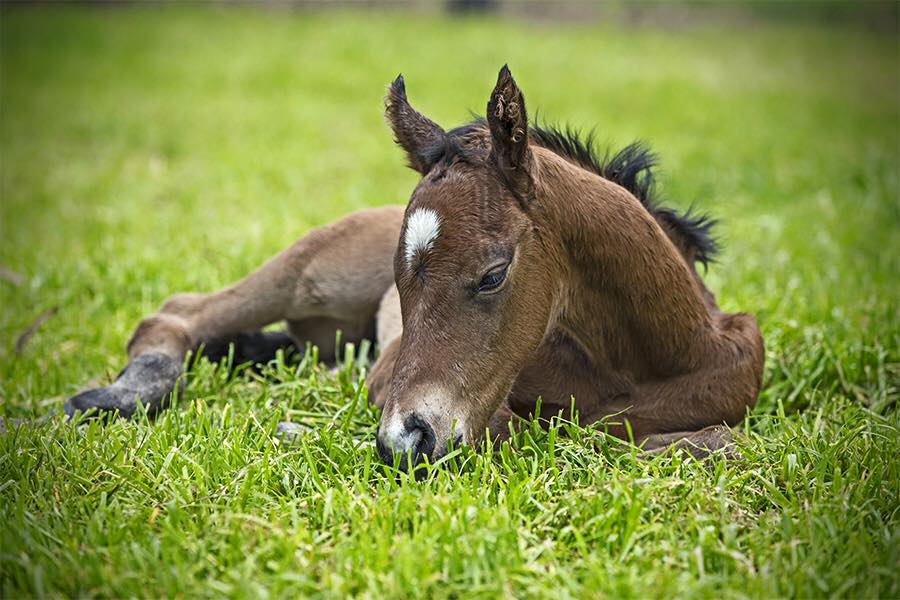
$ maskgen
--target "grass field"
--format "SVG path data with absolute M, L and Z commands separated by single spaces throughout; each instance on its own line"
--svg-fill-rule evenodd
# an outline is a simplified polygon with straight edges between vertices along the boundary
M 768 345 L 765 390 L 745 426 L 744 459 L 702 464 L 671 454 L 649 460 L 595 432 L 560 424 L 549 432 L 528 429 L 502 450 L 464 453 L 420 483 L 393 474 L 360 442 L 373 438 L 379 414 L 365 405 L 364 366 L 349 358 L 335 377 L 311 361 L 272 364 L 263 378 L 200 363 L 174 409 L 155 419 L 76 427 L 61 419 L 0 433 L 0 595 L 170 596 L 571 597 L 900 597 L 900 315 L 900 55 L 897 36 L 809 25 L 700 26 L 682 31 L 471 21 L 358 13 L 310 14 L 235 10 L 0 10 L 0 265 L 22 276 L 0 279 L 0 417 L 35 417 L 45 414 L 90 381 L 110 381 L 123 365 L 125 341 L 137 321 L 178 290 L 212 290 L 241 276 L 309 229 L 360 207 L 405 201 L 417 180 L 393 145 L 380 112 L 386 84 L 402 70 L 413 104 L 445 126 L 483 110 L 499 66 L 508 61 L 534 114 L 587 127 L 614 145 L 649 139 L 662 158 L 662 185 L 673 206 L 694 204 L 719 218 L 724 253 L 707 278 L 725 309 L 755 312 Z M 285 419 L 311 424 L 321 432 L 290 446 L 274 437 L 275 422 Z M 41 313 L 58 306 L 17 354 L 14 341 Z

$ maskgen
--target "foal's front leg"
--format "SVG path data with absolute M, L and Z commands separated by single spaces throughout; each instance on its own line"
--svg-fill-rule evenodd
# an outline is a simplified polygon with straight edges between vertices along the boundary
M 252 334 L 272 322 L 288 320 L 293 338 L 304 337 L 303 324 L 313 327 L 324 322 L 344 325 L 359 332 L 368 329 L 383 294 L 392 282 L 392 259 L 398 238 L 403 212 L 401 206 L 360 211 L 312 232 L 233 286 L 211 294 L 179 294 L 164 303 L 160 311 L 140 322 L 128 344 L 129 363 L 111 386 L 83 391 L 64 404 L 65 414 L 118 412 L 120 416 L 129 417 L 134 414 L 139 399 L 152 414 L 162 408 L 180 379 L 185 354 L 201 345 L 242 335 L 256 345 L 257 358 L 273 351 L 287 340 L 284 334 Z
M 609 432 L 625 439 L 629 434 L 623 422 L 628 422 L 632 438 L 646 450 L 661 451 L 669 447 L 682 447 L 699 458 L 718 450 L 726 451 L 734 444 L 734 436 L 728 428 L 738 424 L 755 404 L 761 386 L 764 362 L 763 341 L 755 319 L 751 315 L 719 313 L 715 315 L 718 335 L 710 359 L 695 371 L 675 377 L 636 384 L 630 392 L 597 409 L 589 420 L 595 421 L 607 415 L 617 415 Z
M 647 454 L 658 454 L 666 452 L 671 449 L 682 449 L 698 459 L 702 459 L 716 452 L 729 456 L 734 455 L 733 448 L 736 436 L 728 427 L 720 425 L 713 425 L 697 431 L 684 431 L 646 435 L 641 442 L 641 447 Z

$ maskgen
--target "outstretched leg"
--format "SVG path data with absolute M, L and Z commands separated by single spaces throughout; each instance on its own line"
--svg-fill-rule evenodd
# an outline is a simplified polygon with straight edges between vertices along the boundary
M 291 338 L 300 345 L 308 341 L 327 343 L 326 328 L 333 346 L 335 328 L 345 330 L 345 338 L 370 334 L 374 328 L 375 314 L 384 293 L 393 282 L 392 264 L 403 216 L 403 207 L 387 207 L 360 211 L 310 233 L 238 283 L 213 294 L 179 294 L 167 301 L 159 312 L 141 322 L 128 343 L 129 363 L 111 386 L 86 391 L 71 398 L 63 407 L 69 416 L 76 412 L 101 413 L 117 410 L 121 416 L 132 416 L 139 400 L 153 413 L 163 407 L 179 378 L 186 353 L 200 345 L 254 332 L 271 323 L 283 320 L 288 321 Z M 261 350 L 268 351 L 275 340 L 263 336 Z

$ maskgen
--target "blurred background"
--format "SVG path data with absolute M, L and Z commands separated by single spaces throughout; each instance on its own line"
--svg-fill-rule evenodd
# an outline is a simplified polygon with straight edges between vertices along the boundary
M 723 255 L 706 276 L 726 310 L 750 310 L 760 317 L 770 353 L 766 407 L 777 397 L 798 408 L 809 403 L 805 396 L 790 397 L 796 383 L 790 365 L 799 352 L 823 367 L 814 376 L 824 381 L 846 381 L 849 393 L 870 397 L 868 367 L 896 359 L 900 141 L 897 2 L 712 3 L 552 2 L 454 0 L 446 2 L 4 3 L 0 9 L 0 397 L 5 414 L 41 413 L 97 375 L 113 376 L 122 363 L 124 346 L 136 322 L 176 291 L 215 289 L 240 277 L 311 228 L 362 207 L 405 202 L 417 179 L 393 144 L 381 113 L 386 85 L 402 71 L 413 106 L 447 128 L 482 113 L 499 68 L 508 62 L 534 119 L 594 131 L 600 142 L 617 148 L 638 138 L 649 142 L 660 156 L 659 181 L 663 197 L 675 207 L 693 206 L 718 218 Z M 859 359 L 849 368 L 828 359 L 828 343 L 839 343 Z M 859 369 L 855 380 L 840 369 Z

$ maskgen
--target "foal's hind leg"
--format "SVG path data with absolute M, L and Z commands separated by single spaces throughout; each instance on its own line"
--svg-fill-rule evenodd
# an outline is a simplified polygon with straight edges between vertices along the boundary
M 129 363 L 111 386 L 86 391 L 71 398 L 64 406 L 65 413 L 118 411 L 121 416 L 128 417 L 134 413 L 138 398 L 152 413 L 162 408 L 180 377 L 185 353 L 199 345 L 259 329 L 275 321 L 288 320 L 293 340 L 305 343 L 304 324 L 311 330 L 315 342 L 323 323 L 342 325 L 357 334 L 370 330 L 379 301 L 393 280 L 392 263 L 403 215 L 403 207 L 388 207 L 357 212 L 330 225 L 313 231 L 238 283 L 221 291 L 209 294 L 179 294 L 167 301 L 158 312 L 140 323 L 128 344 Z

